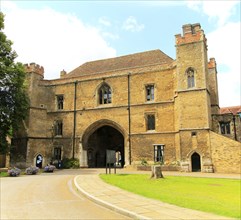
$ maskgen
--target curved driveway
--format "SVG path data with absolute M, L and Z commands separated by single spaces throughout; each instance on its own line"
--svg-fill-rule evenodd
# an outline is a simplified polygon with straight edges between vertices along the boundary
M 96 171 L 80 170 L 58 170 L 53 173 L 43 173 L 39 175 L 23 175 L 19 177 L 14 177 L 0 178 L 1 196 L 1 201 L 0 219 L 39 219 L 59 219 L 57 220 L 66 219 L 70 220 L 73 219 L 128 219 L 128 218 L 96 204 L 92 202 L 74 190 L 73 184 L 73 180 L 76 175 L 82 175 L 80 174 L 88 175 L 88 172 L 94 172 Z

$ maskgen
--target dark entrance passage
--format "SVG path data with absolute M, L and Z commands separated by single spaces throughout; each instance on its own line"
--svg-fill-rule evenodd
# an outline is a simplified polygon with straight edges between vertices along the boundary
M 88 167 L 95 168 L 102 168 L 106 166 L 106 150 L 115 150 L 117 153 L 118 158 L 117 158 L 119 166 L 123 167 L 125 162 L 124 159 L 124 138 L 122 134 L 116 129 L 110 126 L 105 125 L 99 128 L 89 136 L 87 147 L 87 149 Z
M 42 164 L 43 158 L 41 154 L 38 154 L 36 157 L 36 167 L 41 168 L 42 168 Z
M 201 167 L 200 156 L 199 154 L 195 152 L 196 153 L 193 153 L 191 157 L 192 167 L 192 172 L 199 172 L 201 171 Z

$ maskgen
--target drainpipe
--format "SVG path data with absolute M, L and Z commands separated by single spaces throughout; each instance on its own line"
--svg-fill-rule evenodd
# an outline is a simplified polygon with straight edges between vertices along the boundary
M 234 135 L 236 142 L 237 140 L 236 127 L 235 115 L 233 113 L 233 117 L 234 129 Z
M 130 109 L 131 111 L 130 106 L 130 77 L 131 73 L 128 73 L 128 125 L 129 131 L 128 131 L 129 147 L 129 163 L 131 166 L 131 113 Z
M 77 83 L 79 82 L 75 81 L 74 84 L 74 111 L 73 126 L 73 140 L 72 147 L 73 147 L 72 151 L 73 155 L 72 153 L 72 157 L 74 160 L 75 150 L 75 144 L 76 128 L 76 107 L 77 91 Z

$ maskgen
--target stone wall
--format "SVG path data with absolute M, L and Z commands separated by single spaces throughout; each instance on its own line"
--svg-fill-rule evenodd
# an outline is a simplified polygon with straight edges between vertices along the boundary
M 214 168 L 214 172 L 225 173 L 241 173 L 241 143 L 220 135 L 213 132 L 210 132 L 211 149 L 213 168 Z

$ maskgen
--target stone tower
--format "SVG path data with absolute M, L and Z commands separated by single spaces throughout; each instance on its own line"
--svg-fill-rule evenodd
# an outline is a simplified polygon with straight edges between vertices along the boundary
M 30 105 L 31 107 L 35 107 L 40 106 L 36 103 L 39 103 L 38 91 L 37 86 L 38 88 L 39 81 L 44 79 L 44 69 L 43 67 L 38 65 L 39 64 L 31 63 L 29 64 L 25 64 L 26 78 L 27 83 L 28 87 L 28 92 L 30 101 Z
M 42 136 L 45 136 L 46 132 L 45 126 L 47 117 L 46 107 L 45 100 L 43 100 L 46 96 L 44 90 L 40 85 L 40 82 L 44 80 L 44 68 L 35 63 L 25 64 L 26 80 L 30 105 L 29 109 L 28 116 L 23 125 L 23 129 L 19 130 L 17 136 L 17 138 L 12 141 L 16 142 L 17 140 L 17 145 L 21 145 L 21 150 L 22 152 L 18 152 L 25 156 L 26 154 L 26 159 L 25 164 L 32 164 L 32 160 L 29 160 L 29 156 L 34 157 L 32 154 L 33 149 L 41 145 L 36 143 L 36 137 L 38 138 Z M 19 140 L 18 136 L 22 137 Z M 21 144 L 18 142 L 21 140 Z M 20 165 L 24 167 L 24 164 Z
M 176 73 L 177 83 L 175 103 L 176 113 L 176 129 L 179 130 L 179 140 L 180 144 L 179 148 L 180 160 L 185 162 L 185 164 L 189 167 L 188 170 L 194 170 L 194 165 L 198 169 L 203 170 L 204 168 L 205 161 L 209 160 L 210 156 L 209 133 L 211 125 L 211 99 L 209 89 L 208 64 L 207 55 L 207 49 L 206 38 L 204 32 L 201 28 L 200 24 L 188 24 L 183 26 L 183 36 L 180 34 L 176 35 L 176 66 L 177 64 Z

